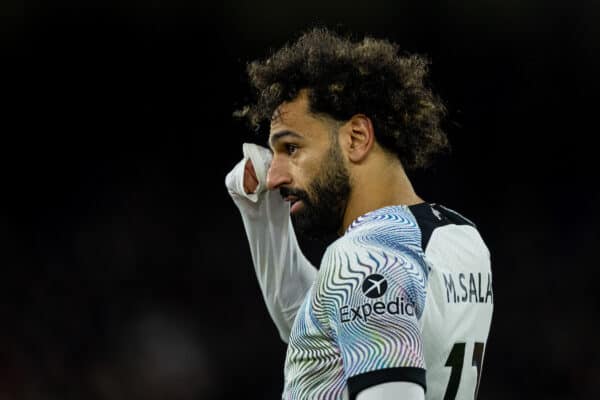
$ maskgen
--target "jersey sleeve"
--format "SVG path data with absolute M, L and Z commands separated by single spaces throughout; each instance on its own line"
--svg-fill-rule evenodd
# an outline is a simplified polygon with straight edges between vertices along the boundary
M 289 215 L 289 204 L 282 199 L 278 192 L 265 190 L 266 171 L 271 157 L 267 149 L 252 144 L 244 144 L 244 157 L 227 176 L 225 182 L 229 193 L 240 212 L 250 248 L 253 264 L 260 288 L 269 313 L 276 326 L 283 341 L 287 344 L 294 319 L 309 289 L 315 280 L 317 271 L 303 254 L 298 244 Z M 252 159 L 259 181 L 258 191 L 252 194 L 246 194 L 243 187 L 244 166 L 248 159 Z
M 425 302 L 426 276 L 427 270 L 424 258 L 408 246 L 397 245 L 390 247 L 375 240 L 354 235 L 338 241 L 328 249 L 324 257 L 319 280 L 317 294 L 326 314 L 330 333 L 340 351 L 350 399 L 354 399 L 362 390 L 387 382 L 413 382 L 425 388 L 425 366 L 420 322 Z

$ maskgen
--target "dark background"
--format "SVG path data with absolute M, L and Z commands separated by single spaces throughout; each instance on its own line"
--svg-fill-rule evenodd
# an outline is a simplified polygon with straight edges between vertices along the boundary
M 406 50 L 431 57 L 431 83 L 450 109 L 447 130 L 454 150 L 430 171 L 413 174 L 416 190 L 427 200 L 446 204 L 476 221 L 491 251 L 494 271 L 495 312 L 485 360 L 479 399 L 586 399 L 599 397 L 598 292 L 598 181 L 595 169 L 600 56 L 600 7 L 597 2 L 513 1 L 408 2 L 372 0 L 366 3 L 308 1 L 289 3 L 270 1 L 204 3 L 196 0 L 0 2 L 1 85 L 0 164 L 0 263 L 0 399 L 274 399 L 281 395 L 285 349 L 268 315 L 254 275 L 240 217 L 224 187 L 224 176 L 240 158 L 243 141 L 265 142 L 230 116 L 246 99 L 245 63 L 264 56 L 313 24 L 325 24 L 343 31 L 389 38 Z M 318 262 L 322 247 L 302 242 L 310 258 Z

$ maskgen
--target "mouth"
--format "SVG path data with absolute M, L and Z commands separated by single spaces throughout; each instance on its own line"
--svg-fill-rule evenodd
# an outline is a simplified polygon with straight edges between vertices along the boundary
M 290 214 L 294 214 L 299 210 L 302 208 L 303 203 L 304 202 L 297 197 L 291 195 L 284 198 L 285 201 L 289 201 L 290 203 Z

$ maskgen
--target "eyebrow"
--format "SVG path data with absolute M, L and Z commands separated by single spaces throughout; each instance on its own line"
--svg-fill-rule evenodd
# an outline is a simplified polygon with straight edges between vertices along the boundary
M 269 144 L 272 149 L 275 145 L 277 141 L 284 137 L 289 136 L 293 137 L 297 139 L 303 139 L 303 137 L 299 134 L 293 131 L 287 130 L 283 130 L 285 131 L 278 132 L 272 135 L 269 139 Z

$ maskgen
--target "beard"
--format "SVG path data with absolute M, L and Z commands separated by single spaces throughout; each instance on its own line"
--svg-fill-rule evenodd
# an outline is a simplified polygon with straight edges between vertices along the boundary
M 280 192 L 283 197 L 293 195 L 303 202 L 303 207 L 291 216 L 293 224 L 298 233 L 310 239 L 319 240 L 328 239 L 338 234 L 342 226 L 344 213 L 351 190 L 349 175 L 343 161 L 339 145 L 336 139 L 332 144 L 319 169 L 321 173 L 309 185 L 307 190 L 287 188 L 281 188 Z

